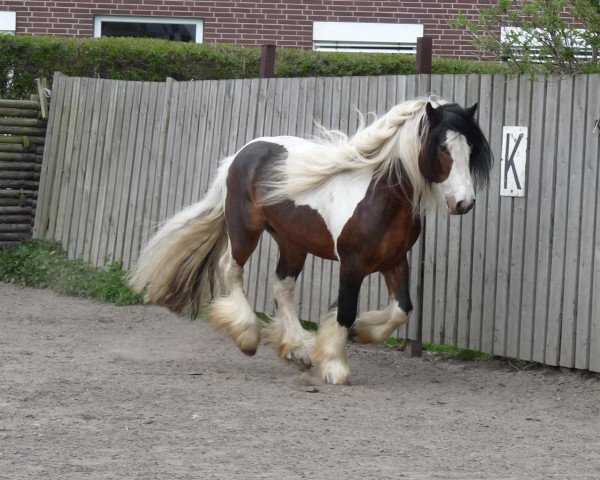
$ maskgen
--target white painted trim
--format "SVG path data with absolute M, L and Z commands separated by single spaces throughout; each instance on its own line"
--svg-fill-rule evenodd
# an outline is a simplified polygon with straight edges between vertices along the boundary
M 195 43 L 202 43 L 203 37 L 203 20 L 201 19 L 174 17 L 159 17 L 137 16 L 111 15 L 100 15 L 94 17 L 94 37 L 99 38 L 101 35 L 101 28 L 102 22 L 113 22 L 136 23 L 168 23 L 175 24 L 196 25 L 196 34 Z
M 16 33 L 16 12 L 2 11 L 0 14 L 0 33 L 7 33 L 12 34 Z
M 341 22 L 313 22 L 313 49 L 323 51 L 390 52 L 416 53 L 416 46 L 417 38 L 423 36 L 424 28 L 421 24 L 375 23 Z

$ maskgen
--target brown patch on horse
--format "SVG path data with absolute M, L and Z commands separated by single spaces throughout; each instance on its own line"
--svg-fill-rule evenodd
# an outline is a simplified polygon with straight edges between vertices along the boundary
M 438 146 L 436 150 L 436 158 L 425 158 L 425 156 L 422 149 L 419 154 L 419 164 L 420 170 L 424 178 L 433 183 L 441 183 L 447 179 L 452 168 L 453 160 L 449 152 L 445 148 L 444 146 Z
M 238 152 L 230 167 L 227 182 L 227 195 L 225 211 L 227 226 L 232 245 L 232 254 L 238 265 L 243 265 L 255 249 L 262 232 L 267 229 L 283 249 L 290 243 L 290 250 L 308 252 L 323 258 L 336 259 L 333 239 L 324 221 L 317 211 L 306 205 L 297 206 L 291 201 L 269 206 L 261 206 L 261 182 L 268 177 L 274 164 L 287 155 L 287 150 L 281 145 L 266 141 L 257 141 L 251 143 Z
M 262 208 L 268 225 L 267 229 L 273 236 L 283 250 L 304 251 L 325 259 L 337 260 L 333 238 L 320 214 L 314 209 L 306 205 L 296 205 L 290 201 L 285 203 Z
M 354 267 L 366 275 L 374 272 L 387 270 L 395 266 L 408 252 L 420 234 L 420 219 L 415 217 L 411 200 L 412 193 L 406 185 L 401 186 L 376 185 L 372 182 L 368 189 L 364 199 L 359 202 L 353 214 L 344 227 L 338 240 L 338 250 L 341 262 L 350 257 L 358 258 L 358 263 Z

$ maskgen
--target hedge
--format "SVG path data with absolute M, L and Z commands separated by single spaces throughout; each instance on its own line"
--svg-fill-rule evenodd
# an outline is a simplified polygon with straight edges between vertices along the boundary
M 35 77 L 45 77 L 51 79 L 54 72 L 59 71 L 67 75 L 115 79 L 150 81 L 164 81 L 167 76 L 180 81 L 193 80 L 258 77 L 261 49 L 219 44 L 195 44 L 138 38 L 100 38 L 78 39 L 58 37 L 9 35 L 0 35 L 0 98 L 22 98 L 35 91 Z M 276 76 L 287 77 L 374 75 L 395 75 L 415 73 L 415 57 L 410 55 L 322 52 L 292 49 L 277 49 Z M 445 58 L 434 58 L 433 73 L 509 73 L 508 68 L 502 63 L 462 61 Z

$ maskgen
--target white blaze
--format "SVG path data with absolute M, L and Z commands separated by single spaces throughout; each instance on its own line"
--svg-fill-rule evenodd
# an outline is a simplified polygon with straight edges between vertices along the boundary
M 453 160 L 452 168 L 447 179 L 439 184 L 435 184 L 448 202 L 454 205 L 461 201 L 472 203 L 475 198 L 475 194 L 469 167 L 469 162 L 471 150 L 465 137 L 458 132 L 448 130 L 446 137 L 446 145 Z

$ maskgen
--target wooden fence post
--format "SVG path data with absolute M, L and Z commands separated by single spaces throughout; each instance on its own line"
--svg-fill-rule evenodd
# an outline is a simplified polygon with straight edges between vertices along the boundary
M 262 46 L 260 63 L 259 70 L 259 78 L 274 78 L 275 56 L 276 46 L 268 44 Z
M 418 310 L 417 314 L 418 322 L 416 334 L 417 339 L 409 339 L 406 348 L 406 353 L 411 357 L 420 357 L 422 354 L 422 324 L 423 320 L 422 316 L 423 290 L 423 271 L 425 259 L 425 243 L 423 240 L 420 244 L 419 259 L 421 272 L 419 281 L 420 283 L 417 287 L 418 297 L 417 306 Z M 417 37 L 416 66 L 416 74 L 431 74 L 432 70 L 432 37 Z M 423 222 L 421 234 L 422 240 L 425 236 L 425 222 Z M 412 268 L 417 268 L 417 266 L 412 266 Z
M 431 74 L 432 70 L 432 37 L 425 36 L 417 38 L 416 61 L 416 74 Z

